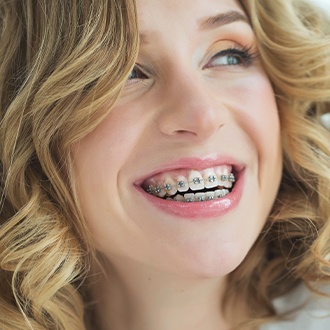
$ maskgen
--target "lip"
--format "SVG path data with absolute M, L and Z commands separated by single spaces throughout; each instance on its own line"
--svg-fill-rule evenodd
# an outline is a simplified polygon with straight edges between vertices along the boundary
M 142 194 L 147 201 L 165 213 L 190 220 L 194 220 L 218 217 L 223 215 L 231 211 L 238 205 L 242 195 L 245 179 L 245 165 L 230 157 L 223 157 L 194 158 L 189 158 L 181 159 L 171 164 L 165 166 L 150 173 L 137 181 L 134 185 L 138 192 Z M 141 186 L 144 181 L 160 173 L 167 172 L 179 169 L 192 169 L 199 170 L 222 165 L 232 165 L 234 170 L 236 181 L 231 193 L 222 198 L 209 201 L 189 203 L 166 200 L 160 198 L 149 194 L 143 190 Z

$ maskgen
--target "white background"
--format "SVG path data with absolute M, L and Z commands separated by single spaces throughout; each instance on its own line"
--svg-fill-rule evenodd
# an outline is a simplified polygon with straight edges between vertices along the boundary
M 326 9 L 330 14 L 330 0 L 310 0 L 310 1 L 319 5 Z
M 310 1 L 319 5 L 323 7 L 330 15 L 330 0 L 310 0 Z M 321 121 L 324 126 L 330 131 L 330 113 L 326 113 L 321 117 Z

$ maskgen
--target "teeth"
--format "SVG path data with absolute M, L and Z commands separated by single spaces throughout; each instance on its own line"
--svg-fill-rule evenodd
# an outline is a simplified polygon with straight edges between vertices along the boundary
M 216 190 L 214 193 L 215 198 L 221 198 L 227 195 L 228 193 L 229 195 L 229 190 L 227 189 L 219 189 L 221 190 Z
M 205 188 L 213 188 L 218 186 L 219 185 L 219 181 L 218 178 L 215 173 L 212 169 L 208 169 L 204 172 L 203 176 Z
M 147 192 L 150 194 L 154 193 L 153 192 L 153 188 L 150 184 L 146 189 L 146 193 Z
M 155 188 L 157 185 L 155 181 L 156 180 L 151 179 L 150 181 L 149 179 L 148 185 L 146 189 L 146 190 L 149 194 L 153 194 L 153 195 L 157 194 Z
M 202 176 L 200 172 L 194 170 L 190 172 L 188 180 L 189 180 L 189 185 L 190 189 L 194 191 L 204 189 L 204 181 Z
M 183 176 L 178 176 L 177 181 L 177 190 L 180 192 L 184 192 L 188 191 L 189 187 L 187 178 Z
M 165 189 L 161 189 L 163 188 L 159 185 L 158 184 L 155 188 L 155 193 L 157 196 L 162 198 L 163 197 L 167 194 L 166 193 Z
M 231 182 L 235 182 L 235 180 L 236 182 L 235 177 L 233 173 L 230 173 L 228 181 L 229 180 Z
M 206 198 L 205 193 L 198 193 L 194 194 L 194 201 L 198 202 L 202 202 L 206 200 Z
M 184 194 L 184 196 L 178 194 L 173 198 L 175 201 L 184 202 L 201 202 L 208 201 L 216 199 L 221 198 L 229 194 L 229 190 L 227 189 L 222 189 L 218 190 L 214 191 L 216 192 L 196 193 L 188 193 Z
M 172 185 L 168 183 L 165 183 L 164 186 L 165 191 L 170 191 L 172 189 Z
M 222 186 L 226 188 L 231 188 L 232 186 L 232 182 L 229 182 L 230 174 L 227 167 L 223 166 L 220 166 L 216 168 L 216 172 L 219 178 L 219 186 Z
M 205 195 L 205 200 L 213 200 L 215 197 L 215 193 L 213 192 L 206 192 Z
M 224 187 L 230 189 L 228 188 L 232 188 L 232 182 L 226 181 L 223 185 Z
M 167 196 L 171 196 L 176 194 L 177 192 L 177 186 L 176 181 L 169 176 L 166 176 L 164 179 L 164 189 L 166 193 Z
M 230 192 L 228 189 L 232 188 L 235 181 L 235 176 L 232 172 L 232 167 L 224 165 L 213 168 L 209 168 L 202 171 L 192 170 L 182 170 L 171 173 L 164 173 L 156 177 L 156 176 L 145 181 L 142 188 L 147 192 L 153 195 L 161 198 L 165 198 L 169 197 L 179 201 L 192 201 L 205 201 L 223 197 Z M 203 189 L 217 189 L 215 192 L 211 191 L 203 193 L 196 191 L 203 191 Z M 182 197 L 183 193 L 187 192 L 192 192 L 192 195 L 188 195 L 186 198 Z M 181 196 L 175 198 L 173 196 Z
M 214 192 L 207 192 L 205 193 L 196 193 L 194 197 L 195 202 L 199 202 L 208 201 L 215 199 L 215 195 Z
M 177 195 L 173 198 L 175 201 L 184 202 L 185 200 L 185 198 L 181 195 L 177 194 L 179 195 Z
M 184 201 L 187 202 L 194 202 L 195 198 L 195 194 L 191 193 L 186 193 L 188 194 L 184 194 Z

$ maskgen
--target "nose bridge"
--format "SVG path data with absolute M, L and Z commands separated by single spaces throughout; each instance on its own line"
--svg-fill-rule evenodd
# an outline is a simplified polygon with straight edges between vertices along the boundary
M 181 70 L 167 77 L 166 82 L 166 86 L 164 96 L 165 100 L 159 120 L 159 127 L 162 132 L 171 136 L 186 133 L 185 135 L 201 139 L 205 139 L 209 137 L 219 128 L 223 125 L 221 113 L 221 105 L 215 102 L 213 95 L 208 88 L 207 83 L 201 74 L 194 73 L 190 70 L 185 71 Z

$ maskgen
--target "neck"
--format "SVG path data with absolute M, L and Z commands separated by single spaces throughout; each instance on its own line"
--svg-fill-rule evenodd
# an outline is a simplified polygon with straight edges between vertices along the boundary
M 115 267 L 111 267 L 111 271 L 107 271 L 107 276 L 99 280 L 92 290 L 93 297 L 97 297 L 96 312 L 100 330 L 177 330 L 197 330 L 206 329 L 210 330 L 229 329 L 236 322 L 225 318 L 222 312 L 221 298 L 226 284 L 226 278 L 207 279 L 203 278 L 185 278 L 177 275 L 164 273 L 143 265 L 117 261 Z M 239 312 L 235 307 L 235 320 L 239 320 Z

